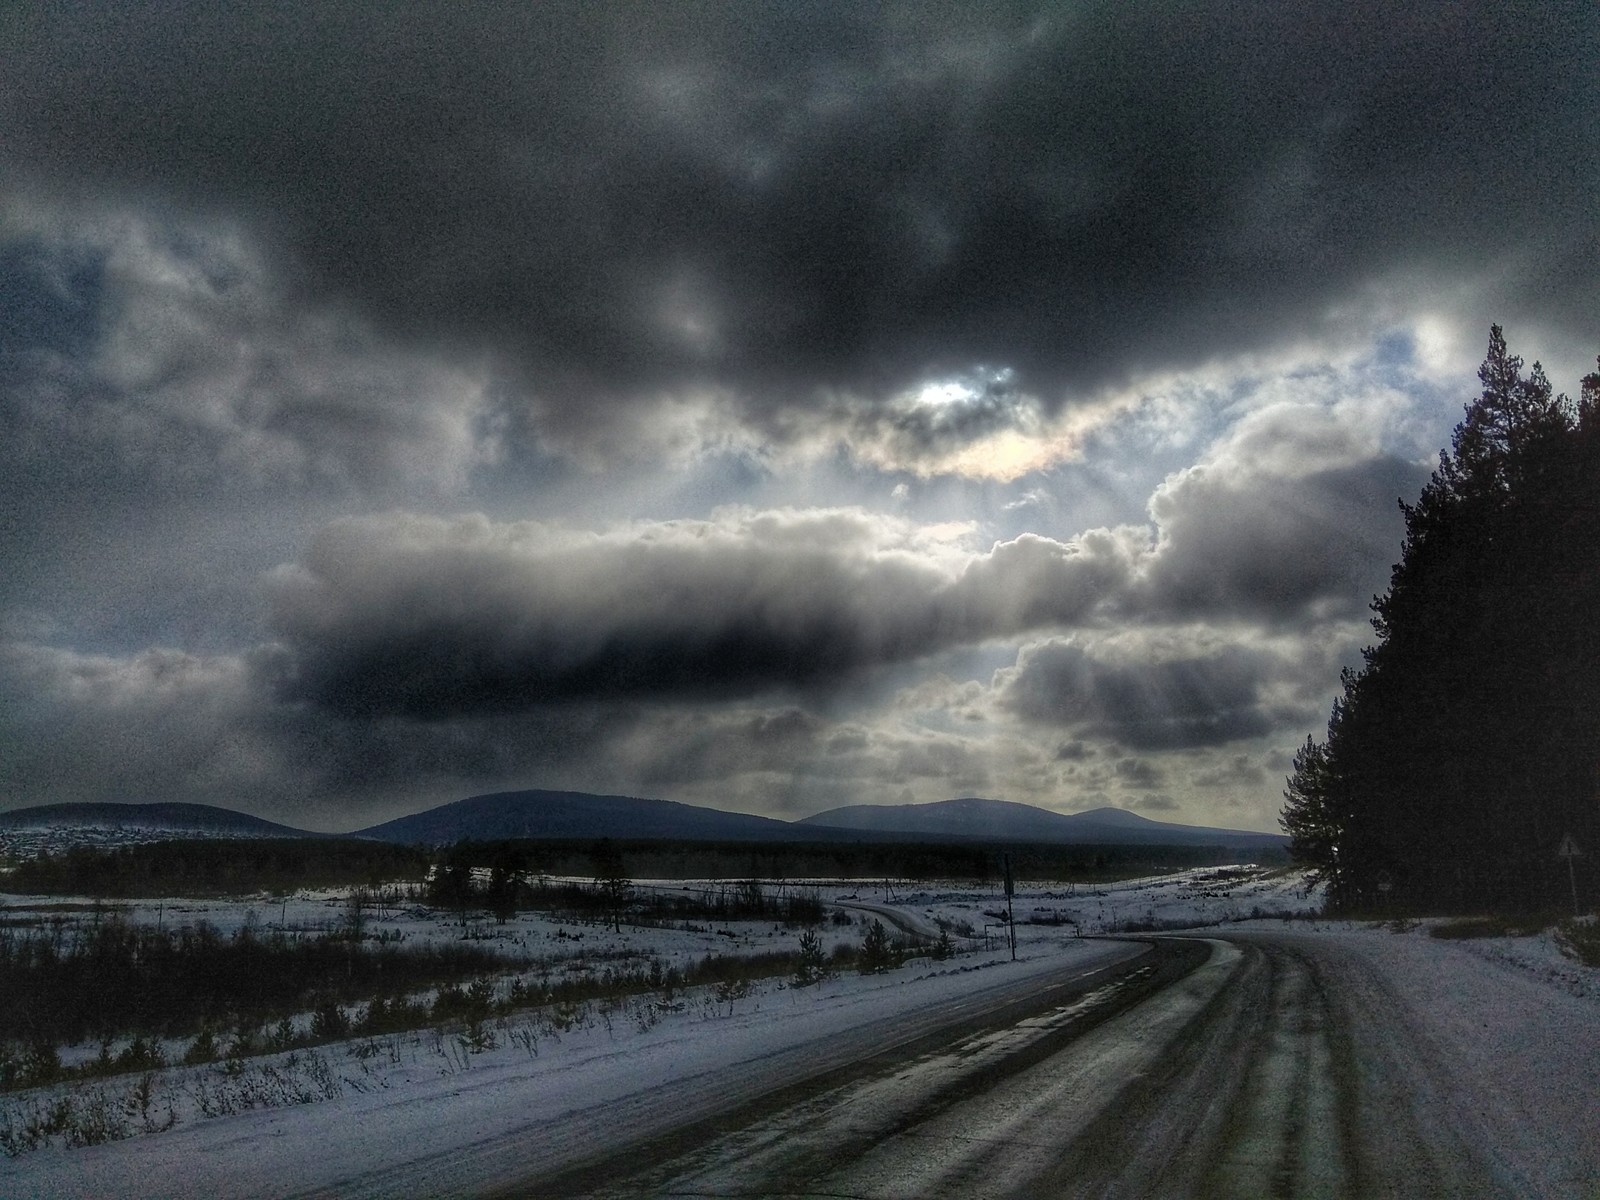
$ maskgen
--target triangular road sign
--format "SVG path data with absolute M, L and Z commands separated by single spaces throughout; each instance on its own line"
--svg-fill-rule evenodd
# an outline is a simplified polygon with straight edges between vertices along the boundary
M 1558 849 L 1558 857 L 1570 859 L 1574 857 L 1581 856 L 1582 852 L 1571 834 L 1567 833 L 1564 837 Z

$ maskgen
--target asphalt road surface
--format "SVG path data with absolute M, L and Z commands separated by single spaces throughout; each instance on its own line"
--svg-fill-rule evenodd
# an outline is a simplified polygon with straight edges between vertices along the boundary
M 1076 979 L 1062 979 L 946 1017 L 844 1064 L 819 1055 L 817 1071 L 724 1094 L 725 1103 L 594 1158 L 503 1190 L 509 1196 L 1130 1197 L 1596 1196 L 1594 1162 L 1543 1161 L 1535 1138 L 1517 1154 L 1489 1143 L 1438 1049 L 1410 1025 L 1380 977 L 1355 956 L 1308 940 L 1261 936 L 1227 940 L 1158 939 L 1146 952 Z

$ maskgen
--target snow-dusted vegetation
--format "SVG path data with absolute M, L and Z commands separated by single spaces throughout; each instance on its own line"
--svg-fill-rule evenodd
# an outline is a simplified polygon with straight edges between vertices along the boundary
M 501 1060 L 534 1062 L 567 1039 L 602 1034 L 608 1043 L 666 1025 L 688 1029 L 791 994 L 812 996 L 862 977 L 905 979 L 1010 961 L 1006 905 L 994 884 L 833 881 L 626 881 L 620 910 L 604 904 L 604 882 L 544 879 L 532 893 L 540 907 L 501 909 L 438 903 L 440 888 L 415 885 L 309 890 L 284 895 L 111 902 L 81 898 L 9 896 L 0 915 L 0 950 L 14 986 L 1 1004 L 0 1078 L 10 1093 L 0 1109 L 0 1142 L 7 1152 L 110 1141 L 242 1111 L 331 1100 Z M 1025 885 L 1012 903 L 1023 957 L 1038 957 L 1090 933 L 1304 912 L 1316 905 L 1293 872 L 1216 868 L 1097 886 Z M 493 882 L 481 871 L 478 899 Z
M 421 1121 L 433 1141 L 519 1120 L 543 1106 L 620 1096 L 637 1083 L 774 1053 L 801 1041 L 978 994 L 990 983 L 1102 958 L 1116 946 L 1092 935 L 1210 926 L 1334 938 L 1398 971 L 1518 982 L 1561 1003 L 1596 1004 L 1596 971 L 1564 952 L 1558 933 L 1467 939 L 1432 936 L 1429 924 L 1356 925 L 1319 918 L 1320 899 L 1297 871 L 1225 866 L 1090 886 L 1020 883 L 1013 899 L 1018 956 L 1011 958 L 1004 894 L 993 884 L 832 881 L 632 881 L 621 921 L 596 908 L 577 921 L 570 912 L 445 909 L 403 889 L 127 903 L 9 897 L 0 916 L 6 939 L 51 938 L 65 953 L 77 938 L 115 921 L 133 930 L 207 931 L 214 940 L 339 939 L 353 947 L 472 948 L 492 957 L 469 980 L 303 1008 L 249 1029 L 212 1021 L 182 1037 L 139 1031 L 52 1047 L 14 1040 L 7 1046 L 8 1092 L 0 1097 L 0 1146 L 10 1158 L 9 1172 L 32 1195 L 87 1195 L 136 1143 L 170 1147 L 141 1153 L 147 1170 L 179 1176 L 188 1157 L 219 1139 L 248 1141 L 261 1171 L 279 1161 L 260 1137 L 348 1141 L 351 1171 L 406 1153 Z M 670 900 L 729 911 L 756 898 L 766 905 L 798 897 L 815 919 L 642 920 Z M 887 948 L 878 960 L 863 949 L 876 939 Z M 316 1106 L 310 1124 L 292 1114 Z

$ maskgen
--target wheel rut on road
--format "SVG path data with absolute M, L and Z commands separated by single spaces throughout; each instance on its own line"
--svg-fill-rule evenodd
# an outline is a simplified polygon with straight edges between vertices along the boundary
M 870 1159 L 876 1145 L 915 1138 L 938 1113 L 961 1108 L 1002 1080 L 1037 1068 L 1075 1039 L 1169 985 L 1207 957 L 1204 946 L 1172 943 L 1152 948 L 1146 956 L 1043 987 L 1032 996 L 977 1013 L 850 1065 L 772 1091 L 734 1114 L 694 1123 L 630 1148 L 627 1155 L 585 1165 L 505 1194 L 509 1196 L 780 1195 L 801 1191 L 812 1195 L 816 1180 L 842 1161 Z
M 1282 944 L 1247 944 L 1234 980 L 1197 1013 L 1156 1068 L 1128 1084 L 1066 1147 L 1052 1168 L 1013 1193 L 1019 1196 L 1261 1198 L 1510 1196 L 1480 1152 L 1417 1099 L 1429 1068 L 1405 1036 L 1379 1024 L 1388 1014 L 1351 1006 L 1351 988 L 1361 974 L 1356 963 L 1331 964 Z
M 1428 1094 L 1430 1061 L 1403 1029 L 1386 1025 L 1354 963 L 1332 961 L 1267 938 L 1251 943 L 1157 940 L 1156 960 L 1033 1014 L 803 1088 L 718 1129 L 701 1129 L 686 1141 L 661 1140 L 625 1168 L 573 1173 L 529 1195 L 920 1198 L 959 1197 L 1394 1197 L 1512 1195 L 1477 1149 L 1417 1099 Z
M 1205 1196 L 1316 1197 L 1358 1194 L 1356 1165 L 1346 1151 L 1349 1132 L 1340 1118 L 1340 1096 L 1348 1093 L 1348 1078 L 1337 1069 L 1333 1033 L 1337 1025 L 1328 996 L 1308 963 L 1287 955 L 1265 955 L 1265 1014 L 1253 1037 L 1241 1084 L 1222 1129 L 1200 1192 Z

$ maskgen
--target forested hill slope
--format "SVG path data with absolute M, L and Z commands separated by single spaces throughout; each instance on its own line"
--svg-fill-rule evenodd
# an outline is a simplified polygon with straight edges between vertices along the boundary
M 819 836 L 816 830 L 799 830 L 789 822 L 656 799 L 541 790 L 522 790 L 475 796 L 357 831 L 354 836 L 398 842 L 440 844 L 466 839 L 483 841 L 522 838 L 660 838 L 751 841 L 788 840 Z
M 15 831 L 57 828 L 101 828 L 109 830 L 140 830 L 178 834 L 206 834 L 214 836 L 309 837 L 317 834 L 211 804 L 173 803 L 72 803 L 30 807 L 0 813 L 0 830 Z
M 177 839 L 260 838 L 308 838 L 325 836 L 217 806 L 176 802 L 168 803 L 71 803 L 29 807 L 0 813 L 0 851 L 23 859 L 43 853 L 58 853 L 76 846 L 114 847 Z

